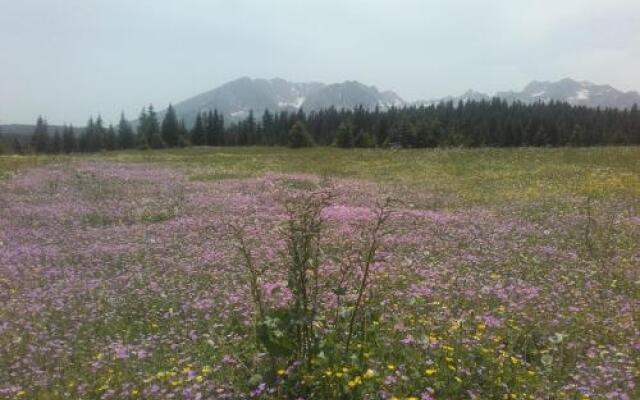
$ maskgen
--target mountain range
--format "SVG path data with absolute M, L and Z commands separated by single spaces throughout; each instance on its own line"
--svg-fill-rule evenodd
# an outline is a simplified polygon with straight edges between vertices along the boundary
M 640 104 L 640 94 L 635 91 L 624 92 L 616 89 L 609 85 L 600 85 L 587 81 L 577 81 L 570 78 L 566 78 L 555 82 L 545 81 L 531 81 L 521 92 L 511 91 L 497 92 L 493 96 L 483 93 L 470 90 L 457 97 L 448 97 L 426 101 L 420 101 L 413 103 L 419 105 L 427 105 L 436 104 L 442 101 L 464 102 L 472 100 L 478 101 L 489 100 L 494 97 L 500 98 L 510 103 L 517 101 L 527 104 L 555 101 L 564 102 L 577 106 L 626 109 L 630 108 L 635 104 Z
M 585 81 L 578 81 L 568 78 L 555 82 L 541 81 L 532 81 L 521 91 L 505 91 L 490 95 L 472 90 L 466 92 L 459 96 L 452 96 L 430 100 L 410 102 L 404 100 L 393 91 L 380 91 L 374 86 L 368 86 L 356 81 L 328 84 L 313 82 L 302 83 L 290 82 L 283 79 L 252 79 L 245 77 L 227 83 L 217 88 L 175 104 L 176 113 L 184 118 L 188 125 L 193 122 L 198 112 L 218 109 L 232 122 L 246 117 L 251 109 L 258 114 L 267 109 L 271 111 L 294 111 L 301 108 L 307 111 L 317 110 L 330 107 L 351 109 L 360 105 L 368 109 L 378 108 L 384 110 L 394 107 L 429 105 L 448 101 L 459 102 L 489 100 L 495 96 L 510 102 L 518 101 L 529 104 L 539 102 L 559 101 L 581 106 L 607 108 L 630 108 L 635 104 L 640 104 L 640 95 L 637 91 L 624 92 L 607 85 L 600 85 Z
M 302 108 L 306 111 L 325 109 L 330 107 L 351 109 L 361 105 L 368 109 L 386 110 L 392 107 L 415 106 L 436 104 L 445 101 L 459 102 L 489 100 L 493 97 L 498 97 L 509 102 L 517 101 L 527 103 L 558 101 L 581 106 L 607 108 L 630 108 L 635 104 L 640 104 L 640 94 L 635 91 L 624 92 L 616 89 L 609 85 L 601 85 L 585 81 L 579 81 L 567 78 L 555 82 L 543 81 L 533 81 L 524 87 L 522 91 L 505 91 L 490 95 L 472 90 L 466 92 L 459 96 L 451 96 L 437 99 L 408 102 L 392 91 L 380 91 L 374 86 L 368 86 L 357 81 L 346 81 L 341 83 L 327 84 L 316 82 L 297 83 L 278 78 L 270 79 L 254 79 L 243 77 L 175 104 L 174 107 L 179 117 L 184 119 L 188 127 L 192 125 L 198 113 L 216 109 L 224 115 L 227 122 L 237 121 L 246 117 L 252 109 L 258 118 L 266 108 L 273 112 L 286 111 L 295 111 Z M 0 130 L 6 134 L 31 133 L 34 126 L 26 125 L 0 125 Z M 158 115 L 161 119 L 165 111 L 160 111 Z
M 352 108 L 361 105 L 369 109 L 378 107 L 383 111 L 393 106 L 400 107 L 406 104 L 398 95 L 391 91 L 380 92 L 375 86 L 368 86 L 356 81 L 346 81 L 342 83 L 328 84 L 313 82 L 297 83 L 278 78 L 270 79 L 252 79 L 244 77 L 224 84 L 212 90 L 205 92 L 174 105 L 176 112 L 189 126 L 195 119 L 196 115 L 200 112 L 216 109 L 224 114 L 227 119 L 232 121 L 245 118 L 251 110 L 261 114 L 266 108 L 273 112 L 284 111 L 295 111 L 301 108 L 308 111 L 328 108 L 334 105 L 337 109 L 346 108 Z

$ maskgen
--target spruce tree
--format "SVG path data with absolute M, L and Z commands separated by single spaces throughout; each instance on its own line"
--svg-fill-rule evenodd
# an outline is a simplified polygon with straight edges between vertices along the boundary
M 274 145 L 275 143 L 274 124 L 274 120 L 273 115 L 266 108 L 262 117 L 262 127 L 265 144 L 270 145 Z
M 63 130 L 62 141 L 62 151 L 67 154 L 76 151 L 76 139 L 74 133 L 73 126 L 71 125 L 69 126 L 65 126 Z
M 118 147 L 118 140 L 114 127 L 110 124 L 108 128 L 106 131 L 104 139 L 104 149 L 110 151 L 116 150 Z
M 142 111 L 140 118 L 139 132 L 138 132 L 142 146 L 144 147 L 148 146 L 152 148 L 161 148 L 165 146 L 161 136 L 156 112 L 155 112 L 152 104 L 147 109 Z
M 24 154 L 24 149 L 22 143 L 17 139 L 19 138 L 14 138 L 13 145 L 13 151 L 15 154 L 22 155 Z
M 408 121 L 405 118 L 401 123 L 399 127 L 400 132 L 399 133 L 402 147 L 407 148 L 411 148 L 416 147 L 416 137 L 413 125 Z
M 129 149 L 134 147 L 135 141 L 133 130 L 131 126 L 125 117 L 124 112 L 122 112 L 120 120 L 118 126 L 118 147 L 122 149 Z M 146 113 L 144 117 L 146 119 Z
M 169 147 L 177 147 L 179 143 L 179 138 L 180 134 L 179 129 L 179 123 L 174 109 L 172 105 L 170 104 L 166 112 L 162 122 L 161 131 L 161 135 L 163 140 L 167 145 Z
M 92 117 L 90 117 L 83 131 L 80 133 L 78 141 L 78 147 L 80 152 L 90 152 L 89 148 L 90 136 L 93 135 L 94 127 L 94 122 Z
M 300 148 L 313 146 L 313 141 L 311 137 L 308 132 L 304 123 L 299 121 L 294 124 L 289 132 L 288 137 L 288 146 L 291 148 Z
M 90 152 L 97 152 L 104 149 L 104 144 L 106 131 L 103 125 L 103 120 L 99 114 L 94 123 L 91 119 L 87 127 L 87 150 Z
M 225 145 L 225 128 L 224 115 L 220 112 L 218 112 L 216 108 L 213 113 L 217 113 L 218 117 L 217 119 L 216 140 L 217 140 L 216 145 L 221 146 Z
M 210 146 L 218 146 L 222 145 L 222 138 L 224 130 L 222 115 L 217 109 L 214 109 L 213 112 L 210 111 L 207 117 L 206 136 L 206 144 Z
M 342 148 L 350 148 L 354 146 L 354 140 L 353 125 L 349 122 L 342 122 L 338 127 L 335 138 L 335 146 Z
M 205 141 L 206 145 L 211 146 L 215 146 L 216 142 L 215 137 L 217 120 L 217 114 L 214 118 L 214 114 L 210 109 L 206 115 L 205 122 L 206 120 L 205 127 Z
M 189 133 L 185 123 L 184 119 L 181 119 L 179 123 L 179 141 L 178 146 L 181 147 L 185 147 L 190 145 L 189 137 Z
M 166 145 L 161 136 L 160 131 L 159 124 L 157 119 L 157 115 L 154 109 L 153 105 L 149 105 L 147 111 L 145 121 L 145 125 L 141 128 L 143 128 L 142 135 L 145 139 L 148 146 L 154 149 L 158 149 L 166 147 Z
M 146 108 L 142 108 L 142 109 L 138 118 L 137 137 L 138 144 L 142 148 L 148 148 L 148 140 L 145 134 L 145 129 L 147 122 L 147 117 Z
M 191 134 L 191 141 L 194 146 L 200 146 L 205 145 L 205 128 L 203 123 L 201 114 L 198 112 Z
M 2 128 L 0 126 L 0 155 L 4 154 L 6 152 L 5 147 L 4 140 L 2 132 Z
M 45 119 L 39 116 L 36 123 L 36 127 L 32 136 L 31 145 L 34 152 L 39 153 L 46 153 L 49 148 L 49 140 L 48 125 Z
M 354 147 L 363 148 L 367 148 L 374 147 L 375 143 L 373 136 L 367 131 L 363 130 L 360 130 L 354 139 Z
M 62 139 L 60 133 L 58 129 L 56 129 L 52 138 L 49 150 L 50 153 L 54 154 L 58 154 L 62 152 Z

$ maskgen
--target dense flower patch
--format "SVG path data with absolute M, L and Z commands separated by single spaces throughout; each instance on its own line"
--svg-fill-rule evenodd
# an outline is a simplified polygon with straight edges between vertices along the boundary
M 0 183 L 0 398 L 76 399 L 167 398 L 186 399 L 283 397 L 298 385 L 323 398 L 439 399 L 632 399 L 640 397 L 639 379 L 640 339 L 640 217 L 621 199 L 594 198 L 588 205 L 577 196 L 554 205 L 533 202 L 502 207 L 480 207 L 452 210 L 422 207 L 427 193 L 400 191 L 359 180 L 326 180 L 314 176 L 273 174 L 256 178 L 193 182 L 178 172 L 149 165 L 83 162 L 30 169 Z M 269 308 L 281 309 L 293 299 L 280 255 L 287 245 L 279 230 L 287 217 L 284 202 L 322 188 L 335 195 L 322 214 L 327 226 L 322 245 L 331 252 L 320 268 L 324 283 L 346 291 L 325 290 L 317 330 L 329 329 L 334 318 L 349 314 L 339 296 L 352 296 L 348 282 L 338 283 L 344 250 L 356 245 L 362 228 L 373 222 L 375 202 L 389 194 L 398 197 L 388 221 L 379 260 L 373 265 L 365 334 L 346 359 L 333 357 L 329 341 L 304 371 L 296 361 L 270 358 L 256 337 L 250 287 L 228 224 L 243 224 L 254 260 L 266 269 L 259 283 L 261 294 Z

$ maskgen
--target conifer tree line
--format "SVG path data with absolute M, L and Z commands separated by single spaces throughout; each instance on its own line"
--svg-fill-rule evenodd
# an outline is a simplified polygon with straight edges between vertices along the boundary
M 85 128 L 78 132 L 71 126 L 64 126 L 61 131 L 50 132 L 44 119 L 39 116 L 30 144 L 31 150 L 38 153 L 94 152 L 103 150 L 160 148 L 192 146 L 277 146 L 306 147 L 314 145 L 343 147 L 387 147 L 422 148 L 460 146 L 472 147 L 555 146 L 631 145 L 640 144 L 640 113 L 637 104 L 630 109 L 597 109 L 557 102 L 529 104 L 512 103 L 496 98 L 490 101 L 448 102 L 428 106 L 369 110 L 360 106 L 352 110 L 331 108 L 306 113 L 301 109 L 294 112 L 265 110 L 259 118 L 251 110 L 243 120 L 225 125 L 224 115 L 216 110 L 199 113 L 191 127 L 187 127 L 170 104 L 161 122 L 152 106 L 144 108 L 139 116 L 136 131 L 122 113 L 118 126 L 105 126 L 101 117 L 90 118 Z M 16 141 L 14 151 L 24 152 L 23 145 Z

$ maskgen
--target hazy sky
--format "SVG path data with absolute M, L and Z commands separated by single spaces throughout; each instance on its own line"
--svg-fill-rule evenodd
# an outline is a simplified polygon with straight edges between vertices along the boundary
M 407 100 L 459 94 L 469 88 L 491 93 L 499 90 L 520 89 L 531 80 L 555 80 L 565 77 L 610 84 L 624 90 L 640 90 L 640 0 L 384 0 L 175 0 L 0 0 L 0 123 L 31 123 L 41 113 L 52 123 L 84 124 L 90 114 L 102 114 L 107 121 L 116 121 L 122 109 L 133 119 L 144 104 L 153 103 L 159 109 L 239 77 L 278 77 L 298 81 L 314 80 L 328 83 L 353 79 L 385 89 L 391 89 Z

